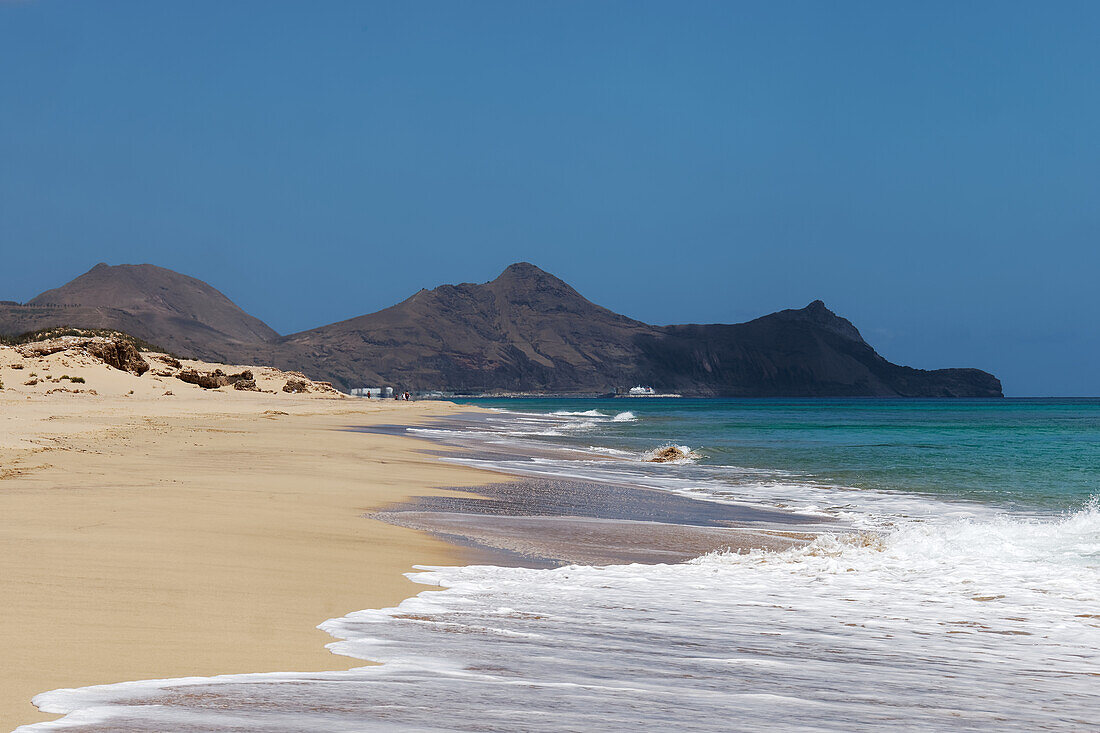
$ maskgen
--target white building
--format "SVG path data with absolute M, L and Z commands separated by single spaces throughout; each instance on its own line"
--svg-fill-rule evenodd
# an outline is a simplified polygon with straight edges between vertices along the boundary
M 361 388 L 354 388 L 350 390 L 350 395 L 365 398 L 393 398 L 394 391 L 392 387 L 363 387 Z

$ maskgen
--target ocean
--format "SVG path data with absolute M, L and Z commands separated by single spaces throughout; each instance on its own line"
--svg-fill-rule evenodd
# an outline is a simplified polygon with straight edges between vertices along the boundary
M 336 638 L 332 651 L 384 664 L 341 672 L 261 674 L 131 683 L 45 693 L 35 700 L 46 710 L 73 713 L 63 721 L 22 728 L 139 731 L 243 730 L 260 731 L 466 730 L 471 731 L 618 731 L 626 729 L 838 731 L 861 730 L 1099 730 L 1100 714 L 1100 400 L 701 400 L 677 399 L 545 400 L 478 400 L 492 415 L 411 429 L 412 434 L 466 449 L 442 458 L 520 476 L 636 486 L 698 500 L 780 512 L 817 538 L 775 551 L 713 552 L 682 563 L 505 567 L 421 568 L 412 579 L 448 590 L 421 594 L 393 608 L 356 611 L 321 625 Z M 672 464 L 644 460 L 666 444 L 681 446 L 688 457 Z

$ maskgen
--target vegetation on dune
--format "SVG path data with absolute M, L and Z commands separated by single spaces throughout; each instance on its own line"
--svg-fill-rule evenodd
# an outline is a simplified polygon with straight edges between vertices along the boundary
M 14 346 L 55 338 L 70 336 L 75 337 L 104 337 L 120 339 L 127 341 L 140 351 L 147 352 L 169 353 L 164 349 L 143 339 L 121 331 L 106 329 L 97 329 L 77 328 L 67 327 L 52 327 L 24 333 L 17 336 L 9 336 L 0 334 L 0 344 Z

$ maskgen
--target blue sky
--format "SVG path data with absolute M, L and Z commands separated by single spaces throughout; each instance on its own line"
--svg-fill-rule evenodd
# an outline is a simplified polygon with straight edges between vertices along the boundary
M 205 279 L 283 334 L 373 311 L 443 282 L 486 281 L 514 260 L 529 260 L 560 276 L 600 304 L 651 323 L 734 322 L 823 298 L 889 359 L 918 367 L 977 366 L 997 373 L 1010 395 L 1100 395 L 1097 289 L 1100 237 L 1100 3 L 979 2 L 686 2 L 468 2 L 464 3 L 98 2 L 37 0 L 0 3 L 0 298 L 25 300 L 100 263 L 151 262 Z

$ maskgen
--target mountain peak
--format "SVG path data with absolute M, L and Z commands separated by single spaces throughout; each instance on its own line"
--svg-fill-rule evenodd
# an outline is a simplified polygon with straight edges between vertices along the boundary
M 511 298 L 519 298 L 525 301 L 533 298 L 549 305 L 548 299 L 558 299 L 569 302 L 581 302 L 590 305 L 576 290 L 559 278 L 528 262 L 518 262 L 509 266 L 494 280 L 486 285 L 497 294 L 505 294 Z
M 817 325 L 844 337 L 856 341 L 863 341 L 862 336 L 856 327 L 848 320 L 837 315 L 827 307 L 823 300 L 817 299 L 801 309 L 793 309 L 781 311 L 770 316 L 784 319 L 810 323 Z
M 540 280 L 550 280 L 560 282 L 560 279 L 543 270 L 535 265 L 525 261 L 510 264 L 493 282 L 511 281 Z
M 63 286 L 42 293 L 31 300 L 30 304 L 76 305 L 123 308 L 133 306 L 144 306 L 149 297 L 158 295 L 160 291 L 181 288 L 203 292 L 219 299 L 229 300 L 206 283 L 180 273 L 150 264 L 129 264 L 111 265 L 101 262 Z
M 169 331 L 189 334 L 193 341 L 184 342 L 160 336 L 158 342 L 186 353 L 213 354 L 202 349 L 210 338 L 256 343 L 277 337 L 277 333 L 265 324 L 246 313 L 214 287 L 193 277 L 151 264 L 128 264 L 112 265 L 98 263 L 88 271 L 62 286 L 42 293 L 27 303 L 32 306 L 61 306 L 69 308 L 99 310 L 108 309 L 128 323 L 135 318 L 142 323 L 176 324 Z M 134 333 L 144 338 L 146 333 Z

